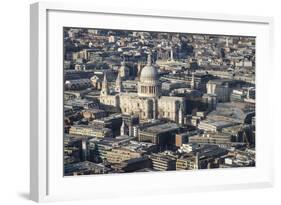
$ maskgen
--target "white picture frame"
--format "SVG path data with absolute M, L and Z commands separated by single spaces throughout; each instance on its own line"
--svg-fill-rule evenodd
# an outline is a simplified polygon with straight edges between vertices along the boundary
M 170 193 L 181 193 L 191 191 L 200 191 L 273 186 L 273 140 L 273 133 L 270 129 L 271 114 L 263 108 L 271 107 L 270 96 L 267 90 L 271 85 L 270 80 L 273 70 L 272 62 L 273 38 L 273 19 L 269 17 L 248 16 L 206 13 L 199 13 L 186 11 L 165 11 L 118 8 L 99 8 L 92 4 L 56 3 L 39 2 L 31 5 L 30 22 L 30 78 L 30 116 L 31 120 L 30 135 L 30 199 L 38 202 L 58 200 L 90 199 L 132 195 L 143 195 Z M 61 59 L 62 55 L 62 36 L 60 28 L 64 26 L 70 26 L 131 29 L 165 31 L 172 31 L 198 33 L 210 33 L 236 35 L 249 35 L 257 37 L 257 70 L 256 74 L 257 90 L 257 166 L 253 168 L 222 169 L 179 172 L 145 173 L 99 176 L 63 177 L 62 168 L 62 132 L 59 123 L 62 109 L 62 69 Z M 270 69 L 271 74 L 266 73 L 265 69 Z M 184 25 L 191 26 L 188 30 Z

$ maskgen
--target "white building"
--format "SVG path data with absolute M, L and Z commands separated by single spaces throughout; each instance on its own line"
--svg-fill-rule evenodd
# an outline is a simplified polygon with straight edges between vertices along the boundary
M 140 77 L 137 88 L 137 93 L 123 92 L 121 88 L 122 84 L 120 76 L 117 77 L 116 84 L 115 93 L 109 93 L 108 85 L 107 80 L 105 75 L 102 85 L 102 88 L 100 96 L 100 102 L 104 104 L 113 106 L 120 107 L 122 113 L 130 115 L 138 115 L 141 120 L 155 119 L 160 118 L 166 118 L 176 122 L 181 123 L 183 119 L 181 119 L 185 112 L 184 97 L 179 97 L 161 96 L 161 85 L 158 79 L 158 72 L 156 68 L 152 65 L 151 60 L 151 56 L 148 54 L 147 65 L 141 70 Z M 122 65 L 120 69 L 123 69 Z

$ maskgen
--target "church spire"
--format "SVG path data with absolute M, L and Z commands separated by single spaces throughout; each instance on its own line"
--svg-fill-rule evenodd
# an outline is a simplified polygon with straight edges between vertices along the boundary
M 128 134 L 127 130 L 128 132 L 128 129 L 126 125 L 124 119 L 120 128 L 120 134 L 121 136 L 126 135 Z
M 104 76 L 103 83 L 107 83 L 107 76 L 105 71 Z
M 125 57 L 124 57 L 121 63 L 121 66 L 125 66 Z
M 182 103 L 180 103 L 180 106 L 178 112 L 178 122 L 181 126 L 183 123 L 183 113 L 184 115 L 183 111 L 184 112 Z
M 195 87 L 195 78 L 194 73 L 193 71 L 190 85 L 191 89 L 194 89 Z
M 151 53 L 149 51 L 147 59 L 147 65 L 150 66 L 151 66 L 152 62 L 151 61 Z
M 172 46 L 171 49 L 170 54 L 171 62 L 173 62 L 174 61 L 173 48 Z

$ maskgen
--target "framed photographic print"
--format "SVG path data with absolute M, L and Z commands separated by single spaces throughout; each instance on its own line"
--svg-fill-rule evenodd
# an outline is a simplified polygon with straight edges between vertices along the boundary
M 31 179 L 30 196 L 32 200 L 41 201 L 82 199 L 164 193 L 181 193 L 191 191 L 214 190 L 273 186 L 273 169 L 272 152 L 273 136 L 270 129 L 271 114 L 264 108 L 270 107 L 270 99 L 267 91 L 270 87 L 270 79 L 272 40 L 272 19 L 268 17 L 258 17 L 171 11 L 142 10 L 119 8 L 98 8 L 94 5 L 86 5 L 55 3 L 36 3 L 31 6 L 31 56 L 31 139 Z

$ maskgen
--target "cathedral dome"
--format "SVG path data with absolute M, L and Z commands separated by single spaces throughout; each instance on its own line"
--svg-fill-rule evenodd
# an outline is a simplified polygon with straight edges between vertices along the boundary
M 151 57 L 152 56 L 148 55 L 147 64 L 142 70 L 140 76 L 140 80 L 141 82 L 145 82 L 158 81 L 158 74 L 157 69 L 153 66 L 151 64 Z
M 151 63 L 151 56 L 149 53 L 147 61 L 147 65 L 143 68 L 140 74 L 140 80 L 138 83 L 138 96 L 141 97 L 158 97 L 160 94 L 160 85 L 158 81 L 158 74 L 157 70 Z

